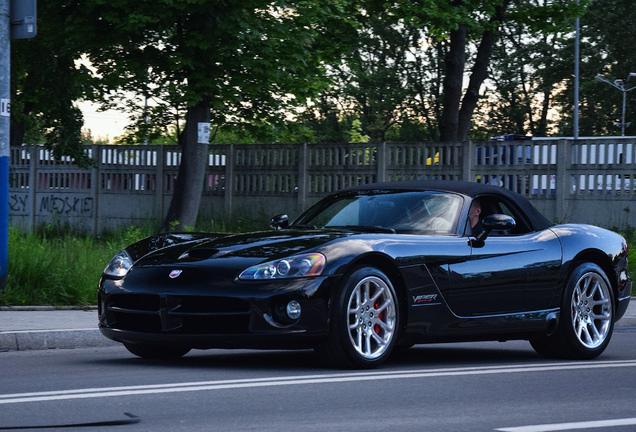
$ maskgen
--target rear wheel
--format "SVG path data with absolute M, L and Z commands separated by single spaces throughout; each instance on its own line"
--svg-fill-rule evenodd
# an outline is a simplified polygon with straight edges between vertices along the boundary
M 596 357 L 604 351 L 610 341 L 614 325 L 614 299 L 609 281 L 603 270 L 594 263 L 584 263 L 575 269 L 568 282 L 563 298 L 558 326 L 553 335 L 531 340 L 532 347 L 540 354 L 549 357 L 584 359 L 591 359 Z
M 142 344 L 124 343 L 125 348 L 131 353 L 142 358 L 153 359 L 174 359 L 182 357 L 190 351 L 190 348 L 167 347 L 158 345 L 146 344 Z
M 331 364 L 338 367 L 355 368 L 373 368 L 383 363 L 389 356 L 395 344 L 399 327 L 399 307 L 396 292 L 389 278 L 381 271 L 372 267 L 362 267 L 351 272 L 332 300 L 331 310 L 330 333 L 326 342 L 316 349 Z

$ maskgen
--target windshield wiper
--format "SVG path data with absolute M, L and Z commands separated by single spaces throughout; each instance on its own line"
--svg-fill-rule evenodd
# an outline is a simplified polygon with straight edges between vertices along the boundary
M 296 225 L 291 225 L 287 228 L 290 229 L 318 229 L 318 227 L 313 225 L 305 224 L 300 224 Z
M 395 229 L 378 226 L 353 225 L 352 225 L 348 225 L 344 226 L 327 226 L 323 228 L 330 229 L 341 229 L 359 232 L 385 233 L 395 234 L 396 233 Z

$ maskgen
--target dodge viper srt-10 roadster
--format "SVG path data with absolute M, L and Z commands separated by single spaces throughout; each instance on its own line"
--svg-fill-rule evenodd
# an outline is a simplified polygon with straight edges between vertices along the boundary
M 232 348 L 275 349 L 313 349 L 334 367 L 369 368 L 382 364 L 398 346 L 404 348 L 423 343 L 493 340 L 528 340 L 538 354 L 552 358 L 593 359 L 608 346 L 616 321 L 624 315 L 630 299 L 632 281 L 627 269 L 628 245 L 622 236 L 598 227 L 579 224 L 554 224 L 541 215 L 525 197 L 498 186 L 456 181 L 409 181 L 371 184 L 349 188 L 327 196 L 291 222 L 284 214 L 271 219 L 272 230 L 244 234 L 166 233 L 144 239 L 119 252 L 106 267 L 98 285 L 99 328 L 106 337 L 122 343 L 132 354 L 146 358 L 176 358 L 193 349 Z

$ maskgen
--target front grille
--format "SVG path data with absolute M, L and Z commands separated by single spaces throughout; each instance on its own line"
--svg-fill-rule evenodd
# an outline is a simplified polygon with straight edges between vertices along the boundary
M 103 299 L 105 317 L 102 321 L 109 328 L 147 333 L 202 334 L 233 334 L 246 333 L 249 327 L 250 309 L 247 301 L 228 297 L 155 295 L 141 294 L 115 294 Z

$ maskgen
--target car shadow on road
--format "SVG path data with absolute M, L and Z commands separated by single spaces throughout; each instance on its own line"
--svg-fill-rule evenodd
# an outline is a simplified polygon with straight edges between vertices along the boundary
M 342 370 L 330 366 L 312 350 L 277 350 L 273 351 L 261 350 L 194 350 L 182 358 L 170 360 L 141 359 L 130 354 L 122 348 L 121 357 L 99 360 L 112 366 L 116 364 L 155 367 L 172 369 L 177 368 L 193 368 L 208 369 L 212 368 L 235 369 L 244 369 L 289 372 L 293 371 L 322 370 Z M 486 363 L 496 364 L 546 360 L 535 353 L 527 342 L 510 343 L 483 343 L 419 345 L 406 349 L 398 348 L 381 368 L 386 369 L 410 367 L 466 366 L 477 365 L 482 366 Z
M 545 360 L 534 351 L 527 342 L 519 342 L 512 344 L 487 342 L 489 343 L 464 343 L 420 345 L 406 349 L 397 349 L 387 362 L 388 365 L 417 366 L 461 365 L 466 366 L 477 365 L 481 366 L 485 363 L 498 364 Z

